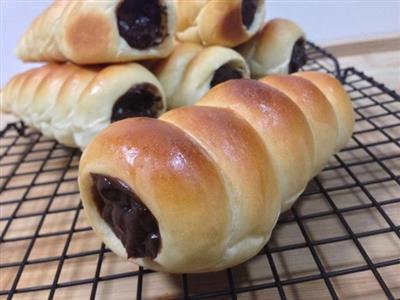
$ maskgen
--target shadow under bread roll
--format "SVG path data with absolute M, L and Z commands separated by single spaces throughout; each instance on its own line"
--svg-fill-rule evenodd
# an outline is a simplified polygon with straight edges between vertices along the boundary
M 295 23 L 289 20 L 280 18 L 269 20 L 260 32 L 256 34 L 253 38 L 236 49 L 246 60 L 250 68 L 252 78 L 259 78 L 266 75 L 275 74 L 289 74 L 297 71 L 306 63 L 307 59 L 305 46 L 306 40 L 305 34 L 301 28 Z
M 17 49 L 17 56 L 24 61 L 71 61 L 78 64 L 91 64 L 119 62 L 165 57 L 172 51 L 175 28 L 175 12 L 171 1 L 163 0 L 114 0 L 92 1 L 73 1 L 55 0 L 47 10 L 38 17 L 34 21 L 20 40 Z
M 125 118 L 142 116 L 157 117 L 166 110 L 166 102 L 164 92 L 156 77 L 140 64 L 131 63 L 117 65 L 90 67 L 83 67 L 70 64 L 49 64 L 23 73 L 13 78 L 4 88 L 5 102 L 10 104 L 10 100 L 17 100 L 14 106 L 8 105 L 10 111 L 16 114 L 24 121 L 38 129 L 47 137 L 54 138 L 66 145 L 83 149 L 87 144 L 98 132 L 111 123 Z M 22 95 L 29 95 L 29 98 L 18 98 Z
M 206 46 L 217 45 L 228 47 L 234 47 L 249 40 L 263 25 L 265 13 L 265 0 L 231 0 L 227 1 L 215 0 L 176 0 L 172 2 L 176 5 L 177 21 L 177 32 L 176 36 L 179 41 L 186 42 L 198 43 Z
M 173 108 L 193 104 L 201 98 L 209 89 L 218 84 L 231 79 L 250 78 L 249 69 L 243 57 L 235 51 L 231 49 L 217 46 L 205 47 L 191 43 L 177 43 L 171 55 L 164 59 L 152 63 L 150 68 L 161 83 L 165 90 L 168 107 Z

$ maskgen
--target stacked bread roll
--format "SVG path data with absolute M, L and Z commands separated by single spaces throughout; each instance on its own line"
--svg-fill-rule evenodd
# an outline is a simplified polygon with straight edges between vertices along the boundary
M 92 64 L 133 61 L 167 56 L 172 51 L 176 20 L 175 10 L 171 2 L 166 0 L 116 0 L 94 1 L 85 0 L 73 1 L 55 0 L 49 8 L 32 23 L 30 27 L 20 40 L 17 49 L 17 56 L 24 61 L 56 61 L 61 62 L 68 61 L 80 64 Z
M 132 61 L 167 57 L 173 50 L 176 18 L 175 9 L 169 0 L 139 0 L 73 1 L 55 0 L 49 8 L 35 20 L 21 39 L 17 47 L 17 56 L 22 60 L 28 62 L 40 61 L 48 64 L 17 75 L 11 79 L 1 92 L 2 100 L 1 107 L 3 111 L 14 113 L 27 124 L 40 130 L 44 136 L 56 139 L 67 146 L 84 148 L 97 133 L 112 122 L 123 118 L 140 116 L 157 117 L 166 110 L 166 100 L 162 86 L 154 75 L 144 67 Z
M 305 34 L 299 26 L 290 20 L 280 18 L 276 18 L 266 23 L 262 30 L 255 35 L 252 39 L 236 48 L 244 57 L 250 66 L 251 72 L 253 78 L 259 78 L 266 75 L 275 74 L 289 74 L 297 71 L 306 63 L 307 59 L 305 51 Z
M 213 88 L 195 105 L 171 110 L 157 120 L 145 118 L 128 119 L 113 124 L 96 136 L 83 153 L 79 171 L 79 183 L 82 199 L 89 221 L 94 229 L 111 250 L 120 256 L 152 269 L 175 273 L 216 271 L 238 264 L 258 253 L 268 240 L 280 213 L 290 208 L 305 188 L 307 183 L 349 139 L 354 125 L 354 114 L 348 95 L 336 79 L 324 73 L 305 72 L 282 76 L 268 76 L 259 81 L 242 79 L 227 81 Z M 109 211 L 118 218 L 106 217 Z
M 45 137 L 53 138 L 70 147 L 79 147 L 83 149 L 96 134 L 112 122 L 128 117 L 146 116 L 151 117 L 159 117 L 166 109 L 166 100 L 163 88 L 154 75 L 141 65 L 132 63 L 105 66 L 83 67 L 71 64 L 56 64 L 52 63 L 28 71 L 18 75 L 11 79 L 2 92 L 2 110 L 6 112 L 13 112 L 28 125 L 40 130 Z
M 197 44 L 187 43 L 178 43 L 175 47 L 171 55 L 164 59 L 154 62 L 150 68 L 161 83 L 165 90 L 169 108 L 173 108 L 181 106 L 194 104 L 197 101 L 211 88 L 216 85 L 229 79 L 250 78 L 250 72 L 246 63 L 242 56 L 232 49 L 218 46 L 203 47 Z
M 292 22 L 280 19 L 271 21 L 264 26 L 265 0 L 241 0 L 227 1 L 211 0 L 177 1 L 155 0 L 137 0 L 73 1 L 55 0 L 48 9 L 34 21 L 18 43 L 17 56 L 25 62 L 48 62 L 46 66 L 19 74 L 10 80 L 2 92 L 2 110 L 13 113 L 48 137 L 56 139 L 67 146 L 84 148 L 97 132 L 115 120 L 114 111 L 125 111 L 119 118 L 142 116 L 157 117 L 167 109 L 196 103 L 213 86 L 231 79 L 258 77 L 271 73 L 284 73 L 296 71 L 304 62 L 304 33 Z M 141 61 L 148 70 L 132 62 Z M 239 47 L 234 50 L 227 47 Z M 112 63 L 120 65 L 103 65 Z
M 199 43 L 205 45 L 219 45 L 229 47 L 235 47 L 247 41 L 258 32 L 264 23 L 265 9 L 265 0 L 232 0 L 228 1 L 212 0 L 195 0 L 191 1 L 183 0 L 178 0 L 174 2 L 177 13 L 177 39 L 184 42 Z

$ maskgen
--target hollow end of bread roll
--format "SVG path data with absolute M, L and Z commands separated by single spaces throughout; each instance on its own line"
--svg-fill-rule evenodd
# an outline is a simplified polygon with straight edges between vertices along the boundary
M 166 4 L 159 0 L 123 0 L 118 5 L 116 9 L 116 14 L 118 29 L 120 36 L 127 42 L 129 46 L 136 49 L 143 50 L 160 45 L 171 34 L 168 30 L 168 16 Z

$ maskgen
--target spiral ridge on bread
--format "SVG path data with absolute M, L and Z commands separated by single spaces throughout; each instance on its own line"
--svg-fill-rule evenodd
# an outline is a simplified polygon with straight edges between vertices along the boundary
M 104 0 L 100 1 L 82 0 L 75 1 L 55 0 L 52 4 L 44 13 L 37 17 L 19 41 L 17 48 L 17 56 L 24 61 L 36 61 L 59 62 L 69 61 L 79 64 L 92 64 L 133 61 L 165 57 L 172 51 L 175 28 L 175 11 L 170 1 L 162 0 Z
M 79 171 L 79 186 L 85 211 L 94 230 L 113 252 L 151 269 L 175 273 L 217 271 L 240 263 L 258 253 L 268 240 L 280 213 L 290 208 L 312 178 L 327 161 L 350 137 L 354 124 L 354 113 L 347 93 L 336 79 L 324 73 L 306 72 L 292 75 L 267 77 L 259 81 L 246 79 L 230 80 L 214 87 L 195 105 L 170 110 L 158 119 L 140 118 L 127 119 L 112 124 L 94 138 L 82 155 Z
M 199 45 L 191 43 L 177 43 L 171 55 L 164 59 L 153 62 L 150 68 L 157 78 L 159 79 L 165 90 L 167 99 L 168 107 L 173 108 L 181 106 L 194 104 L 211 88 L 216 85 L 229 79 L 248 78 L 250 77 L 249 69 L 243 57 L 235 51 L 231 49 L 219 46 L 203 47 Z
M 16 115 L 28 125 L 40 130 L 44 136 L 56 139 L 61 143 L 71 147 L 79 147 L 83 149 L 96 134 L 112 122 L 128 117 L 139 116 L 157 117 L 165 111 L 166 107 L 165 96 L 161 85 L 152 73 L 138 63 L 90 67 L 83 67 L 71 64 L 48 64 L 17 75 L 9 81 L 2 91 L 2 110 Z

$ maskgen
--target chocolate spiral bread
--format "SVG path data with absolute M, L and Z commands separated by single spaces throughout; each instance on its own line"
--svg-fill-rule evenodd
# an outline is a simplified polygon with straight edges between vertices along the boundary
M 175 28 L 175 12 L 171 1 L 163 0 L 111 0 L 93 1 L 85 0 L 75 1 L 55 0 L 49 8 L 33 22 L 21 39 L 17 48 L 17 56 L 24 61 L 69 61 L 79 64 L 89 64 L 119 62 L 165 57 L 172 51 Z
M 279 18 L 268 21 L 261 31 L 250 40 L 237 48 L 237 50 L 246 60 L 250 68 L 252 77 L 257 78 L 271 74 L 289 74 L 297 71 L 306 63 L 307 59 L 305 51 L 305 34 L 299 26 L 290 20 Z
M 25 123 L 38 129 L 47 137 L 54 138 L 67 146 L 84 148 L 94 135 L 111 123 L 125 118 L 141 116 L 156 117 L 166 110 L 166 102 L 163 90 L 157 79 L 146 69 L 138 64 L 132 63 L 99 67 L 82 67 L 71 64 L 50 64 L 39 67 L 18 75 L 11 79 L 2 92 L 2 110 L 13 113 L 21 118 Z
M 177 39 L 183 42 L 187 42 L 198 43 L 204 45 L 218 45 L 228 47 L 234 47 L 249 40 L 263 25 L 265 13 L 265 0 L 231 0 L 227 1 L 215 0 L 177 0 L 172 2 L 176 5 L 177 23 L 177 31 L 176 35 Z
M 307 182 L 326 161 L 349 137 L 354 125 L 354 114 L 346 92 L 337 80 L 323 73 L 300 73 L 293 76 L 267 78 L 275 87 L 259 81 L 245 79 L 231 80 L 215 86 L 196 105 L 174 109 L 162 115 L 159 119 L 139 118 L 127 119 L 113 124 L 97 135 L 82 154 L 79 171 L 79 186 L 83 203 L 88 219 L 95 231 L 111 250 L 122 257 L 132 259 L 140 265 L 168 272 L 200 272 L 215 271 L 235 265 L 255 255 L 267 242 L 280 212 L 290 207 L 306 186 Z M 322 105 L 314 111 L 306 105 Z M 325 111 L 328 115 L 317 115 Z M 325 144 L 326 139 L 334 141 Z
M 177 43 L 171 55 L 152 64 L 151 69 L 164 87 L 167 99 L 168 107 L 173 108 L 181 106 L 193 104 L 199 100 L 209 89 L 218 84 L 230 79 L 249 78 L 249 69 L 244 59 L 238 53 L 231 49 L 217 46 L 206 47 L 204 48 L 199 45 L 191 43 Z

